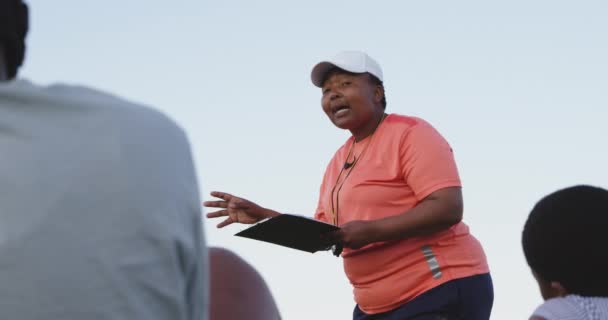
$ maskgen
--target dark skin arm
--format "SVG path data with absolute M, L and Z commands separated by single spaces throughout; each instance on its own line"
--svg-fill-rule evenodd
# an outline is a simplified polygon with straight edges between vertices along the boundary
M 341 229 L 328 235 L 329 239 L 333 242 L 352 249 L 357 249 L 372 243 L 397 240 L 413 237 L 428 235 L 444 230 L 461 221 L 463 208 L 462 196 L 460 187 L 450 187 L 433 192 L 412 209 L 402 214 L 377 220 L 367 221 L 352 221 L 340 226 Z M 260 206 L 248 200 L 222 192 L 211 192 L 212 196 L 223 199 L 219 201 L 207 201 L 203 204 L 207 207 L 221 208 L 221 210 L 207 214 L 207 218 L 227 217 L 217 226 L 221 228 L 235 222 L 247 224 L 255 223 L 263 219 L 279 215 L 280 213 Z
M 434 192 L 421 201 L 418 205 L 408 211 L 401 214 L 377 220 L 367 221 L 354 221 L 341 225 L 341 229 L 331 234 L 330 238 L 334 241 L 352 249 L 358 249 L 372 243 L 377 242 L 400 240 L 408 238 L 429 235 L 449 228 L 462 220 L 463 206 L 461 187 L 449 187 Z

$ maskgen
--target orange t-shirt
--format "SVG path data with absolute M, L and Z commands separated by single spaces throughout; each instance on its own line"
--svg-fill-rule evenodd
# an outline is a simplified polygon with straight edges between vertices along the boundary
M 332 210 L 332 190 L 344 165 L 354 140 L 353 136 L 337 151 L 327 167 L 321 187 L 319 202 L 314 218 L 330 223 L 334 222 L 333 211 L 338 207 L 337 217 L 338 225 L 357 220 L 374 220 L 400 214 L 405 214 L 430 194 L 443 188 L 461 185 L 451 148 L 445 140 L 430 124 L 419 118 L 390 114 L 380 125 L 372 136 L 356 143 L 352 153 L 359 158 L 354 166 L 343 171 L 341 180 L 348 174 L 339 193 L 338 199 L 334 198 Z M 480 244 L 469 232 L 467 225 L 461 222 L 448 229 L 429 236 L 412 238 L 390 242 L 374 243 L 358 250 L 345 249 L 342 254 L 345 273 L 353 286 L 355 301 L 364 312 L 371 314 L 389 311 L 409 301 L 432 288 L 451 280 L 489 272 L 484 252 Z

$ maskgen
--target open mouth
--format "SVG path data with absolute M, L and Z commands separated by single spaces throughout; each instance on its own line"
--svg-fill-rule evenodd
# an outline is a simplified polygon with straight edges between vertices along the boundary
M 339 106 L 332 107 L 332 111 L 334 115 L 339 116 L 343 114 L 344 114 L 350 110 L 350 107 L 346 105 L 337 105 Z

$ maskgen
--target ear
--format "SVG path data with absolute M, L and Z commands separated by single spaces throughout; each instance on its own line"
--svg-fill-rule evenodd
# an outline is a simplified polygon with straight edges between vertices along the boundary
M 567 291 L 561 283 L 556 281 L 552 281 L 551 283 L 550 281 L 550 286 L 555 295 L 556 296 L 563 297 L 567 295 L 568 294 Z
M 374 94 L 374 98 L 375 102 L 380 103 L 384 97 L 385 91 L 384 93 L 384 89 L 382 85 L 376 85 L 375 87 Z
M 545 280 L 533 270 L 532 271 L 533 275 L 538 283 L 543 299 L 546 300 L 557 297 L 562 297 L 567 295 L 567 291 L 565 287 L 559 282 L 555 281 L 551 281 Z

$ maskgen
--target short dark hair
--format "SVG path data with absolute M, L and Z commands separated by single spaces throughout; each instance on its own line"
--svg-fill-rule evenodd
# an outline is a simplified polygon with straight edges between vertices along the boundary
M 586 296 L 608 296 L 608 249 L 606 248 L 608 228 L 608 190 L 597 187 L 583 185 L 579 185 L 559 190 L 542 198 L 533 208 L 524 226 L 522 238 L 523 250 L 528 263 L 532 270 L 544 281 L 556 281 L 562 284 L 568 293 Z
M 381 86 L 383 94 L 383 98 L 382 98 L 381 102 L 383 109 L 386 109 L 387 102 L 386 99 L 386 95 L 385 95 L 383 82 L 371 73 L 366 73 L 368 76 L 368 78 L 373 85 L 377 85 Z M 337 67 L 333 67 L 333 68 L 326 72 L 323 79 L 322 83 L 326 83 L 325 82 L 330 76 L 335 74 L 338 73 L 343 73 L 353 75 L 360 75 L 360 73 L 355 73 L 348 71 L 342 69 Z
M 0 0 L 0 45 L 4 50 L 8 74 L 9 79 L 13 79 L 17 74 L 19 68 L 22 64 L 25 56 L 25 39 L 29 28 L 28 13 L 28 7 L 22 0 Z

